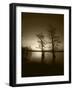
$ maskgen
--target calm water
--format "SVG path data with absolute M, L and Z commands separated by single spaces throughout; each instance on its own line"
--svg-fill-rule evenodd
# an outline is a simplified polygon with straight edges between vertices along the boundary
M 41 54 L 43 53 L 39 52 L 32 52 L 32 54 L 30 58 L 30 61 L 37 62 L 39 62 L 40 64 L 41 60 Z M 60 63 L 61 64 L 62 63 L 63 65 L 64 59 L 64 52 L 55 52 L 56 59 L 55 57 L 55 63 Z M 52 56 L 52 52 L 44 52 L 45 55 L 44 62 L 49 64 L 50 63 L 52 62 L 53 57 Z
M 53 57 L 52 52 L 44 52 L 44 57 L 45 55 L 44 62 L 45 63 L 41 63 L 41 60 L 42 52 L 30 52 L 29 50 L 28 54 L 23 54 L 24 58 L 23 56 L 22 63 L 22 77 L 38 76 L 44 76 L 49 75 L 47 76 L 58 75 L 64 75 L 64 52 L 55 52 L 55 61 L 53 64 L 52 60 L 53 62 Z

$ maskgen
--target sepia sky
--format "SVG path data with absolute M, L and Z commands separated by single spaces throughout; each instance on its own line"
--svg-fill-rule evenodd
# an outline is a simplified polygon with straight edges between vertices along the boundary
M 50 28 L 49 29 L 49 25 L 51 25 L 56 28 L 56 32 L 58 36 L 60 36 L 61 45 L 60 43 L 59 48 L 61 50 L 63 50 L 64 44 L 63 46 L 64 42 L 64 15 L 60 14 L 61 15 L 57 14 L 45 14 L 31 13 L 22 13 L 22 47 L 30 47 L 34 50 L 39 50 L 39 48 L 37 48 L 39 44 L 38 45 L 38 41 L 37 43 L 38 39 L 36 35 L 36 34 L 43 33 L 45 36 L 45 40 L 48 40 L 47 36 L 48 38 L 48 33 L 47 32 Z M 50 50 L 50 48 L 45 48 L 46 51 L 47 49 Z

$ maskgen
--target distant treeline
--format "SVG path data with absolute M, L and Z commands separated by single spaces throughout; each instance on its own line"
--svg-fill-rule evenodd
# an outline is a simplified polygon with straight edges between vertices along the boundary
M 32 50 L 31 48 L 27 47 L 22 47 L 23 52 L 24 51 L 35 52 L 41 52 L 41 50 Z M 52 52 L 52 50 L 43 50 L 43 52 Z M 64 52 L 64 50 L 55 50 L 55 52 Z

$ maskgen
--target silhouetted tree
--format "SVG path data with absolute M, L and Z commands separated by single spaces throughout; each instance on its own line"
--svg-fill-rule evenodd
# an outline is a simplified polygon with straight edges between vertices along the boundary
M 39 47 L 37 48 L 40 48 L 42 52 L 41 58 L 42 64 L 44 62 L 44 58 L 45 58 L 44 52 L 45 44 L 46 44 L 44 38 L 45 36 L 41 33 L 40 33 L 35 36 L 37 36 L 39 40 L 38 39 Z
M 55 58 L 56 58 L 55 54 L 55 50 L 58 48 L 59 44 L 60 42 L 61 44 L 60 39 L 58 34 L 57 36 L 56 29 L 56 28 L 51 25 L 49 25 L 48 36 L 49 40 L 48 38 L 49 42 L 47 43 L 51 44 L 52 51 L 53 57 L 53 63 L 55 63 Z

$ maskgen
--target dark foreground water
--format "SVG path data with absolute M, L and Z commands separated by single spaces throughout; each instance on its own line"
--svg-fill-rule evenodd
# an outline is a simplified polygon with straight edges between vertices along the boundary
M 28 54 L 23 53 L 22 56 L 22 77 L 26 77 L 37 76 L 48 76 L 46 75 L 51 76 L 60 75 L 64 75 L 64 52 L 55 52 L 55 61 L 53 64 L 53 57 L 52 52 L 44 52 L 44 57 L 45 55 L 44 59 L 44 63 L 40 62 L 43 60 L 41 60 L 42 52 L 28 52 Z

